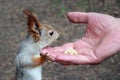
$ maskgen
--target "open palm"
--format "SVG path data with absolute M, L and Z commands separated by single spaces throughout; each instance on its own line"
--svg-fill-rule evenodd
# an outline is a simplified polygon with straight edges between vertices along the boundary
M 95 13 L 91 13 L 75 12 L 72 12 L 68 13 L 68 18 L 71 22 L 79 24 L 82 23 L 86 24 L 86 32 L 84 36 L 80 39 L 74 42 L 65 44 L 65 45 L 57 47 L 50 48 L 46 48 L 42 50 L 42 52 L 43 54 L 47 52 L 49 57 L 50 56 L 51 56 L 50 60 L 58 62 L 62 64 L 93 64 L 102 62 L 104 60 L 109 57 L 113 55 L 120 50 L 120 20 L 111 16 L 103 14 Z M 69 55 L 64 54 L 64 52 L 67 48 L 71 48 L 71 47 L 77 50 L 77 51 L 79 55 L 75 56 Z

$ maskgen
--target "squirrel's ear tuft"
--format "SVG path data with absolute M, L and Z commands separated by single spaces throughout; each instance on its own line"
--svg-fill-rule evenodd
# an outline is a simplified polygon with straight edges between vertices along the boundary
M 30 33 L 30 35 L 32 35 L 36 42 L 39 41 L 40 37 L 39 33 L 35 28 L 36 26 L 38 30 L 39 28 L 39 30 L 43 28 L 42 27 L 39 21 L 36 17 L 30 10 L 26 9 L 22 11 L 24 12 L 23 13 L 26 15 L 27 19 L 28 29 Z
M 39 21 L 35 15 L 36 14 L 34 14 L 29 10 L 28 9 L 24 9 L 23 12 L 27 17 L 28 22 L 28 26 L 31 26 L 29 24 L 33 23 L 39 28 L 37 29 L 42 29 L 42 27 Z M 30 27 L 28 28 L 33 28 L 35 26 L 33 25 Z
M 32 12 L 30 10 L 26 9 L 25 10 L 24 8 L 23 13 L 27 15 L 32 15 Z

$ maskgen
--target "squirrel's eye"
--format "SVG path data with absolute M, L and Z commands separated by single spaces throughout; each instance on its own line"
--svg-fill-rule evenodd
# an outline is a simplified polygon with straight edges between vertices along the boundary
M 36 30 L 40 29 L 39 28 L 39 25 L 35 23 L 34 28 Z
M 36 31 L 38 28 L 38 26 L 35 25 L 34 28 Z
M 50 30 L 48 34 L 51 36 L 55 33 L 51 30 L 51 32 Z

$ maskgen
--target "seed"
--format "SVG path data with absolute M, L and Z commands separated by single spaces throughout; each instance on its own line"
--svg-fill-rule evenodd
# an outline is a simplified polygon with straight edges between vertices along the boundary
M 78 53 L 75 49 L 71 48 L 69 48 L 63 53 L 71 55 L 78 55 Z
M 39 55 L 34 55 L 34 58 L 38 58 L 42 56 Z

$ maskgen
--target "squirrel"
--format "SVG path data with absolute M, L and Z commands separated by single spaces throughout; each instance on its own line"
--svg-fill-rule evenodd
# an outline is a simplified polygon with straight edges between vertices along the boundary
M 23 12 L 26 16 L 27 17 L 28 33 L 27 37 L 20 43 L 17 54 L 15 59 L 16 71 L 16 80 L 42 80 L 42 64 L 46 61 L 46 57 L 45 55 L 43 56 L 40 55 L 40 51 L 44 48 L 46 47 L 56 40 L 59 36 L 59 35 L 58 31 L 49 25 L 43 24 L 41 24 L 37 18 L 30 10 L 26 9 L 24 10 L 23 11 Z

